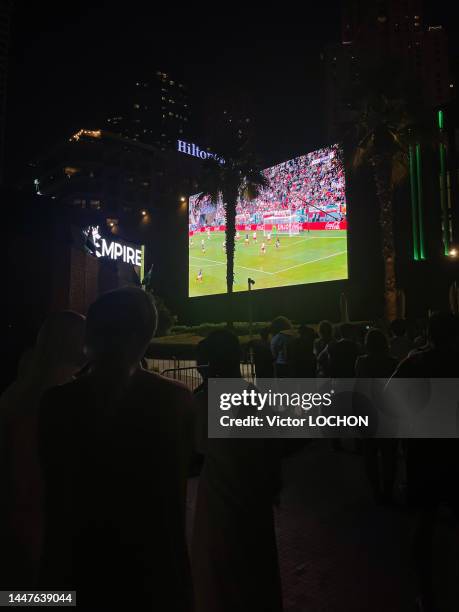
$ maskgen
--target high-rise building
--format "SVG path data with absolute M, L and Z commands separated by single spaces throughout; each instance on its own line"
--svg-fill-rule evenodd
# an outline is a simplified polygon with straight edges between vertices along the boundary
M 182 139 L 189 135 L 190 113 L 190 101 L 188 92 L 184 84 L 165 72 L 157 71 L 152 78 L 137 80 L 129 92 L 123 111 L 113 115 L 107 119 L 108 129 L 130 139 L 157 146 L 163 151 L 175 148 L 177 139 Z
M 8 57 L 11 19 L 12 8 L 13 4 L 12 0 L 1 0 L 0 3 L 0 186 L 3 181 L 5 136 L 6 118 L 6 100 L 7 78 Z
M 393 72 L 394 93 L 412 103 L 422 119 L 424 132 L 432 135 L 429 145 L 412 131 L 413 139 L 407 146 L 407 180 L 394 194 L 393 216 L 399 286 L 415 293 L 419 301 L 419 284 L 427 282 L 445 284 L 459 238 L 459 184 L 454 142 L 455 112 L 455 89 L 450 73 L 446 30 L 440 25 L 425 23 L 422 0 L 342 0 L 341 40 L 328 46 L 322 55 L 326 87 L 328 135 L 331 142 L 342 136 L 343 130 L 352 125 L 362 108 L 355 94 L 359 85 L 371 87 L 366 82 L 369 77 L 377 83 L 379 69 Z M 372 177 L 363 173 L 348 182 L 352 203 L 350 215 L 354 231 L 374 232 L 372 240 L 377 244 L 379 235 L 378 204 Z M 368 274 L 367 243 L 355 241 L 353 260 L 362 263 L 362 274 Z M 375 275 L 380 273 L 380 256 L 375 259 Z M 438 294 L 448 295 L 444 284 Z
M 337 124 L 348 118 L 350 106 L 345 97 L 345 92 L 353 82 L 358 81 L 363 61 L 370 57 L 377 61 L 381 59 L 393 60 L 409 78 L 417 83 L 422 103 L 426 108 L 437 109 L 449 103 L 452 97 L 452 84 L 449 69 L 446 31 L 441 25 L 425 26 L 423 19 L 422 0 L 344 0 L 342 11 L 342 39 L 340 43 L 330 45 L 323 55 L 326 66 L 326 73 L 330 132 L 332 136 Z

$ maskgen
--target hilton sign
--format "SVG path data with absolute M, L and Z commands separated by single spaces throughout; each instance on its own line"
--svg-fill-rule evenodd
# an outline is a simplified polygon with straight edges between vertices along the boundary
M 177 148 L 178 152 L 182 153 L 199 158 L 205 160 L 210 158 L 214 159 L 221 164 L 225 164 L 225 160 L 214 153 L 200 149 L 198 146 L 193 143 L 188 143 L 185 141 L 177 140 Z

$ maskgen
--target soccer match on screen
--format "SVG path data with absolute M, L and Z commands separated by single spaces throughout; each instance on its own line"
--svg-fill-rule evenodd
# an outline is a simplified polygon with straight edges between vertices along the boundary
M 246 291 L 249 277 L 255 281 L 254 290 L 343 279 L 348 278 L 347 253 L 347 228 L 344 167 L 339 146 L 333 145 L 263 170 L 268 183 L 253 201 L 239 200 L 237 205 L 234 291 Z M 226 262 L 225 219 L 223 201 L 212 202 L 210 198 L 197 194 L 189 198 L 189 297 L 222 293 L 226 292 Z

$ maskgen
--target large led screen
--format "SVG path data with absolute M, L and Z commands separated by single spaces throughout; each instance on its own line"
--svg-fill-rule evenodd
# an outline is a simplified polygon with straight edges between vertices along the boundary
M 255 200 L 249 201 L 241 199 L 237 205 L 234 291 L 247 291 L 248 277 L 256 281 L 253 290 L 346 279 L 348 275 L 347 254 L 347 229 L 344 167 L 340 147 L 333 145 L 290 160 L 264 170 L 268 183 Z M 201 197 L 197 194 L 189 198 L 189 297 L 226 293 L 226 258 L 224 206 L 222 201 L 212 202 L 209 197 Z

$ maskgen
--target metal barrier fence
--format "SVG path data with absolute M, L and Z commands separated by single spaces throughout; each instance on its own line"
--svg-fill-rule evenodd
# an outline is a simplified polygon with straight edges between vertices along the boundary
M 196 366 L 194 367 L 172 368 L 166 369 L 161 372 L 161 375 L 171 379 L 177 380 L 183 383 L 187 386 L 193 391 L 204 381 Z
M 171 367 L 161 370 L 160 371 L 161 375 L 182 382 L 192 390 L 196 389 L 201 383 L 203 379 L 196 365 L 192 366 L 178 367 Z M 255 382 L 255 371 L 253 363 L 243 362 L 245 363 L 241 363 L 241 374 L 243 378 L 250 382 Z M 200 369 L 205 368 L 205 366 L 201 366 Z

